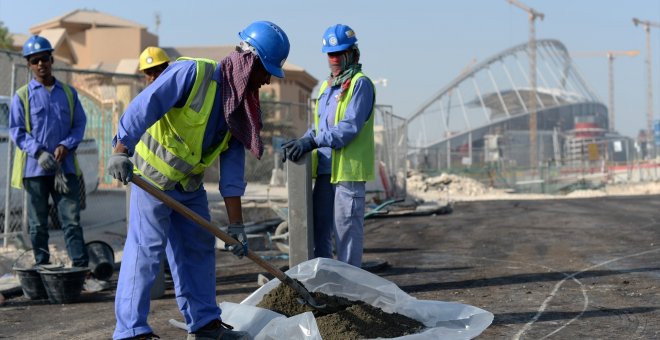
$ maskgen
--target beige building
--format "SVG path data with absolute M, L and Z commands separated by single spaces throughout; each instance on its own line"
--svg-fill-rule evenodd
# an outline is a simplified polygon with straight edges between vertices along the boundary
M 285 78 L 271 77 L 271 84 L 262 86 L 260 93 L 262 100 L 262 110 L 268 115 L 264 117 L 265 123 L 275 122 L 282 128 L 289 126 L 288 134 L 298 136 L 305 132 L 308 125 L 308 111 L 312 91 L 318 81 L 302 68 L 288 62 L 284 64 Z M 165 47 L 164 49 L 172 60 L 181 57 L 202 57 L 217 60 L 221 60 L 235 49 L 235 46 L 211 46 L 207 47 Z M 270 108 L 268 102 L 279 102 L 275 107 Z M 265 138 L 271 137 L 266 134 Z
M 53 44 L 56 67 L 75 70 L 56 71 L 56 77 L 72 84 L 82 96 L 82 101 L 88 116 L 88 125 L 85 138 L 94 138 L 99 145 L 100 154 L 99 171 L 102 186 L 116 186 L 117 182 L 104 175 L 105 162 L 111 149 L 110 142 L 116 132 L 117 120 L 134 96 L 144 88 L 145 84 L 138 70 L 138 56 L 147 46 L 159 46 L 159 37 L 148 31 L 146 26 L 108 14 L 91 10 L 76 10 L 32 26 L 28 34 L 13 34 L 15 48 L 18 52 L 31 34 L 38 34 L 48 39 Z M 275 159 L 272 146 L 283 138 L 290 138 L 302 135 L 310 124 L 309 120 L 312 92 L 318 81 L 302 68 L 287 62 L 284 66 L 285 79 L 271 77 L 271 84 L 262 87 L 260 92 L 264 126 L 262 136 L 266 148 L 264 158 Z M 201 47 L 163 47 L 173 60 L 181 56 L 207 58 L 219 61 L 234 50 L 235 46 L 205 46 Z M 271 163 L 263 162 L 248 164 L 255 179 L 261 180 L 270 178 L 270 168 L 263 168 Z M 217 170 L 207 171 L 212 176 L 217 174 Z M 248 163 L 253 162 L 253 157 L 248 157 Z
M 90 10 L 76 10 L 30 27 L 30 34 L 39 34 L 48 39 L 55 49 L 54 55 L 60 66 L 64 64 L 74 69 L 99 71 L 124 74 L 138 74 L 138 55 L 148 46 L 159 46 L 159 36 L 147 31 L 147 27 L 138 23 L 101 12 Z M 312 91 L 318 81 L 303 68 L 287 62 L 284 66 L 285 80 L 273 77 L 270 84 L 261 88 L 261 95 L 265 102 L 264 109 L 268 108 L 268 101 L 279 102 L 271 110 L 266 118 L 270 121 L 285 123 L 291 126 L 287 134 L 300 135 L 305 131 L 308 125 L 308 107 Z M 205 46 L 203 47 L 164 47 L 171 58 L 175 59 L 181 56 L 194 57 L 202 57 L 217 60 L 221 60 L 233 50 L 234 46 Z M 18 51 L 30 35 L 13 34 L 15 47 Z

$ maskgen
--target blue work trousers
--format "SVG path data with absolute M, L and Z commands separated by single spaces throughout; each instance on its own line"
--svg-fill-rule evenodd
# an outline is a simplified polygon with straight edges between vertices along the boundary
M 221 311 L 216 302 L 215 245 L 215 236 L 184 216 L 174 211 L 155 197 L 132 184 L 131 189 L 128 235 L 124 249 L 115 300 L 116 327 L 113 335 L 113 339 L 121 339 L 152 332 L 147 322 L 150 305 L 150 292 L 160 268 L 160 263 L 165 253 L 168 260 L 174 284 L 176 298 L 178 306 L 185 319 L 189 331 L 194 332 L 213 320 L 219 319 Z M 203 187 L 194 192 L 185 192 L 177 190 L 171 190 L 164 192 L 205 219 L 211 220 L 206 193 Z
M 359 267 L 361 266 L 363 250 L 365 202 L 365 182 L 340 182 L 335 185 L 330 183 L 330 175 L 317 175 L 313 191 L 314 239 L 314 253 L 315 257 L 333 258 L 332 238 L 335 238 L 337 260 Z
M 66 174 L 69 193 L 65 194 L 57 192 L 54 188 L 54 176 L 44 176 L 24 178 L 23 184 L 27 194 L 29 232 L 36 264 L 47 264 L 51 260 L 48 249 L 49 235 L 48 228 L 49 206 L 49 197 L 52 197 L 54 204 L 57 208 L 58 218 L 61 225 L 68 254 L 74 267 L 88 267 L 88 256 L 85 246 L 82 228 L 80 224 L 80 205 L 79 194 L 80 186 L 78 177 L 73 174 Z

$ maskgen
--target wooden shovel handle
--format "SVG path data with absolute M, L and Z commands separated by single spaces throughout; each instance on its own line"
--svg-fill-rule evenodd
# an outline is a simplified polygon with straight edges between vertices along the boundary
M 196 223 L 226 243 L 232 245 L 241 243 L 230 236 L 190 209 L 149 183 L 140 176 L 134 175 L 132 181 L 134 184 L 163 202 L 167 206 Z M 250 250 L 245 256 L 277 278 L 282 282 L 289 281 L 293 281 L 286 274 L 263 259 Z

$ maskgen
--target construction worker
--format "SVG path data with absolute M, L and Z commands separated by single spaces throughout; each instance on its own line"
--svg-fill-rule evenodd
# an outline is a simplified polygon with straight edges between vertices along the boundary
M 118 131 L 113 141 L 114 149 L 107 166 L 108 173 L 125 184 L 130 182 L 134 173 L 205 218 L 210 220 L 208 200 L 203 184 L 204 169 L 220 156 L 220 192 L 224 199 L 229 221 L 228 232 L 242 244 L 228 248 L 239 258 L 248 252 L 247 236 L 244 230 L 241 203 L 246 185 L 244 178 L 245 148 L 259 159 L 263 152 L 263 144 L 259 134 L 262 126 L 259 97 L 260 86 L 270 83 L 271 75 L 284 78 L 282 67 L 289 53 L 289 39 L 281 28 L 269 21 L 256 21 L 238 33 L 241 41 L 237 49 L 219 62 L 206 59 L 179 58 L 151 85 L 146 88 L 131 102 L 119 121 Z M 249 335 L 245 332 L 232 331 L 231 327 L 221 322 L 221 311 L 216 303 L 215 256 L 215 237 L 200 226 L 173 210 L 137 186 L 131 185 L 129 226 L 118 283 L 115 302 L 116 324 L 113 339 L 157 339 L 148 323 L 150 293 L 163 255 L 167 256 L 174 283 L 177 302 L 188 328 L 188 339 L 244 339 Z M 132 155 L 136 166 L 129 160 Z
M 82 228 L 79 222 L 81 209 L 79 197 L 80 185 L 74 152 L 83 138 L 86 125 L 86 116 L 74 88 L 57 80 L 52 74 L 53 56 L 53 49 L 48 39 L 34 34 L 23 44 L 22 55 L 27 61 L 27 65 L 34 77 L 30 82 L 17 90 L 12 100 L 10 109 L 9 128 L 12 139 L 17 146 L 12 173 L 12 187 L 26 189 L 29 232 L 36 264 L 43 265 L 50 263 L 48 223 L 49 211 L 49 197 L 52 197 L 63 232 L 69 258 L 75 267 L 88 267 L 88 258 Z
M 359 62 L 360 54 L 355 33 L 349 26 L 338 24 L 330 27 L 324 32 L 322 51 L 327 54 L 330 71 L 330 77 L 321 85 L 314 113 L 314 127 L 306 132 L 301 138 L 283 144 L 288 160 L 297 161 L 305 153 L 312 151 L 313 174 L 316 178 L 313 193 L 314 247 L 314 256 L 319 257 L 333 258 L 332 238 L 334 233 L 338 260 L 360 267 L 362 262 L 363 244 L 363 230 L 365 206 L 365 182 L 374 179 L 374 134 L 373 129 L 375 94 L 373 83 L 361 71 L 362 67 Z
M 144 73 L 147 85 L 151 84 L 169 65 L 170 59 L 166 52 L 162 49 L 158 47 L 149 46 L 140 54 L 139 61 L 139 70 Z

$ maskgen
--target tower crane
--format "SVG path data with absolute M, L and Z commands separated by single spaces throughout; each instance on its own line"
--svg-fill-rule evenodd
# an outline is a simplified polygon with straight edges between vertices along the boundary
M 613 63 L 616 56 L 623 56 L 634 57 L 640 54 L 640 50 L 622 50 L 620 51 L 595 51 L 577 52 L 571 53 L 571 57 L 607 57 L 608 61 L 608 86 L 609 94 L 608 96 L 609 128 L 610 133 L 615 131 L 615 117 L 614 94 L 614 72 Z
M 646 56 L 647 76 L 647 134 L 646 139 L 649 144 L 653 139 L 653 102 L 652 79 L 652 57 L 650 31 L 651 27 L 660 28 L 660 23 L 653 22 L 645 20 L 640 20 L 637 18 L 632 18 L 633 22 L 635 26 L 642 25 L 646 33 L 646 46 L 647 52 Z
M 535 21 L 537 18 L 544 19 L 544 14 L 533 9 L 523 4 L 516 0 L 507 0 L 508 3 L 517 7 L 523 10 L 528 14 L 529 24 L 529 41 L 528 46 L 529 52 L 529 79 L 531 91 L 529 95 L 529 103 L 528 107 L 529 113 L 530 145 L 530 167 L 534 170 L 538 167 L 537 150 L 537 126 L 536 97 L 537 81 L 536 70 L 537 70 L 536 59 Z
M 155 33 L 157 36 L 159 32 L 159 28 L 161 24 L 161 14 L 159 11 L 155 11 L 157 12 L 154 12 L 155 22 Z

